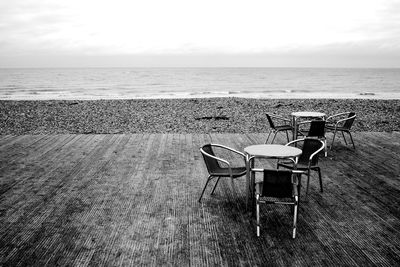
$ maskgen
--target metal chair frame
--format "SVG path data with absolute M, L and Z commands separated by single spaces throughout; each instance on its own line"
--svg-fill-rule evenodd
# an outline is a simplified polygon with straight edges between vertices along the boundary
M 323 192 L 323 188 L 321 170 L 319 166 L 318 165 L 318 154 L 322 151 L 324 150 L 325 146 L 324 142 L 318 139 L 312 138 L 307 138 L 306 136 L 306 138 L 294 140 L 286 144 L 287 146 L 292 145 L 296 145 L 300 142 L 304 142 L 308 139 L 309 140 L 314 140 L 321 143 L 321 146 L 314 152 L 310 154 L 307 164 L 302 166 L 302 162 L 298 162 L 295 169 L 304 171 L 307 176 L 306 196 L 305 198 L 307 201 L 308 197 L 308 193 L 310 180 L 311 170 L 319 172 L 318 173 L 320 186 L 320 190 L 321 194 Z M 282 167 L 290 169 L 294 168 L 285 162 L 282 162 L 278 161 L 277 166 L 277 168 Z M 301 154 L 300 158 L 303 156 Z
M 345 137 L 344 132 L 346 132 L 350 137 L 353 148 L 355 149 L 355 146 L 352 135 L 350 130 L 354 121 L 357 115 L 353 112 L 342 112 L 344 113 L 339 113 L 331 116 L 327 118 L 327 121 L 326 130 L 332 131 L 334 132 L 331 145 L 329 150 L 332 150 L 336 135 L 337 132 L 340 131 L 347 147 L 348 143 Z M 334 119 L 339 118 L 344 116 L 347 115 L 348 117 L 341 119 L 335 121 Z M 333 119 L 333 122 L 329 122 L 332 121 Z
M 267 196 L 262 195 L 261 185 L 262 187 L 264 182 L 258 182 L 254 185 L 256 188 L 255 198 L 256 206 L 256 233 L 259 238 L 261 229 L 260 231 L 261 226 L 260 219 L 260 204 L 275 204 L 290 205 L 294 207 L 292 209 L 293 213 L 293 217 L 292 238 L 296 237 L 297 228 L 298 210 L 300 195 L 300 179 L 297 178 L 305 171 L 295 170 L 288 170 L 266 169 L 256 169 L 254 168 L 250 170 L 253 172 L 264 172 L 265 170 L 273 172 L 287 172 L 291 174 L 292 180 L 292 197 L 285 197 L 286 200 L 284 202 L 281 197 Z
M 273 143 L 278 132 L 282 132 L 285 131 L 286 133 L 287 140 L 288 142 L 290 141 L 289 138 L 288 131 L 293 131 L 293 128 L 291 124 L 291 120 L 285 118 L 277 115 L 267 114 L 266 114 L 269 125 L 271 129 L 265 142 L 265 144 L 267 144 L 271 134 L 274 133 L 273 138 L 271 142 L 271 144 Z M 289 124 L 275 125 L 275 124 L 272 119 L 275 119 L 280 120 L 285 122 L 289 122 Z
M 202 192 L 198 201 L 200 203 L 206 188 L 208 184 L 213 178 L 217 178 L 216 182 L 211 193 L 212 195 L 216 188 L 221 177 L 227 177 L 231 178 L 232 186 L 234 190 L 234 186 L 233 179 L 246 175 L 246 168 L 245 166 L 246 158 L 245 154 L 232 148 L 223 145 L 217 144 L 206 144 L 199 149 L 202 155 L 209 174 L 205 185 L 203 188 Z M 227 150 L 243 157 L 244 163 L 243 167 L 234 168 L 231 163 L 227 160 L 208 153 L 203 149 L 208 145 L 213 153 L 212 148 L 215 147 L 221 148 Z M 210 158 L 211 159 L 215 160 L 217 165 L 218 171 L 212 168 L 208 163 Z M 225 167 L 220 167 L 219 162 L 227 166 Z
M 304 121 L 297 124 L 300 126 L 306 124 L 310 124 L 309 129 L 308 131 L 304 131 L 298 130 L 297 132 L 304 136 L 304 138 L 316 138 L 324 142 L 325 147 L 324 148 L 325 157 L 327 157 L 327 140 L 325 134 L 326 125 L 326 121 L 321 119 L 322 120 L 314 120 Z M 317 125 L 320 124 L 322 125 Z

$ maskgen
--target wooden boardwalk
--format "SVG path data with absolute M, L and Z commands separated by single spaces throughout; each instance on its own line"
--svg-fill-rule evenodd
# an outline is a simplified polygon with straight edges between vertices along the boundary
M 301 203 L 298 225 L 298 235 L 294 241 L 291 237 L 291 218 L 288 207 L 263 206 L 261 238 L 256 237 L 254 220 L 245 211 L 245 178 L 236 179 L 236 191 L 232 190 L 229 181 L 221 181 L 214 195 L 209 194 L 211 186 L 206 192 L 201 205 L 197 201 L 207 175 L 205 167 L 198 149 L 203 144 L 210 142 L 221 143 L 240 150 L 249 145 L 264 142 L 265 134 L 132 134 L 110 135 L 40 135 L 0 136 L 0 266 L 54 266 L 58 265 L 81 266 L 160 266 L 164 265 L 181 266 L 316 266 L 400 266 L 400 132 L 382 133 L 360 132 L 354 134 L 357 150 L 355 151 L 340 144 L 320 162 L 323 174 L 324 192 L 320 194 L 317 178 L 311 181 L 309 201 Z

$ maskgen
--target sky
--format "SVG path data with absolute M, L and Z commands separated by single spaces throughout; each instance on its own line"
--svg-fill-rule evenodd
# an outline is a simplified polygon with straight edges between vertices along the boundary
M 179 0 L 0 0 L 0 67 L 203 67 L 400 67 L 400 0 Z

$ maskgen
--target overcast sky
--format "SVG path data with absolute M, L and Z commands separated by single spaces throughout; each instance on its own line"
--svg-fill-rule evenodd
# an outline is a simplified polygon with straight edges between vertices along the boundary
M 400 0 L 174 0 L 0 0 L 0 67 L 117 67 L 180 66 L 269 67 L 400 67 Z

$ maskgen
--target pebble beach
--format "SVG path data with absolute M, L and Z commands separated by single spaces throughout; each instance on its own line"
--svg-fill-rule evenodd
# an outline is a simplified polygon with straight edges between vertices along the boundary
M 265 114 L 270 113 L 288 117 L 294 111 L 314 111 L 325 112 L 327 116 L 346 111 L 353 111 L 358 115 L 352 130 L 357 131 L 366 131 L 381 132 L 400 131 L 400 100 L 352 99 L 267 99 L 233 98 L 196 98 L 192 99 L 145 99 L 123 100 L 39 100 L 26 101 L 16 100 L 6 100 L 0 101 L 0 135 L 48 134 L 112 134 L 135 133 L 238 133 L 261 133 L 270 131 Z

